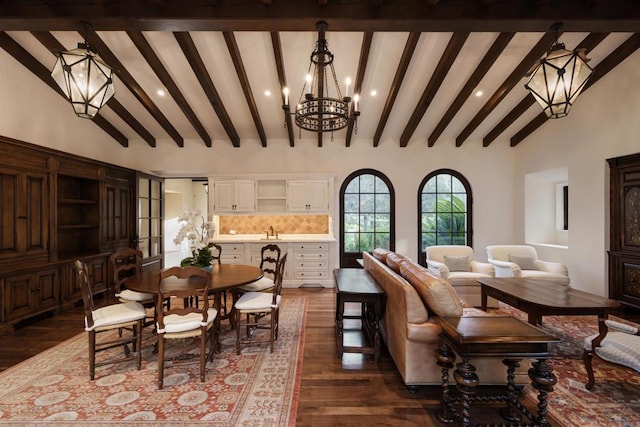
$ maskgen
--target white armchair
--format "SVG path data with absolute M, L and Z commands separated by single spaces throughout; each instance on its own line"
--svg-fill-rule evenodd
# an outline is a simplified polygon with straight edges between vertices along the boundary
M 551 280 L 564 285 L 568 286 L 570 282 L 567 267 L 560 263 L 539 260 L 535 248 L 527 245 L 493 245 L 486 248 L 489 262 L 495 267 L 495 277 L 521 277 Z
M 475 261 L 474 252 L 471 247 L 462 245 L 440 245 L 438 246 L 430 246 L 425 249 L 428 270 L 435 276 L 448 280 L 454 288 L 462 300 L 475 306 L 481 306 L 480 290 L 480 286 L 476 279 L 487 277 L 494 277 L 494 268 L 492 264 Z M 491 298 L 488 300 L 488 307 L 498 307 L 497 301 Z

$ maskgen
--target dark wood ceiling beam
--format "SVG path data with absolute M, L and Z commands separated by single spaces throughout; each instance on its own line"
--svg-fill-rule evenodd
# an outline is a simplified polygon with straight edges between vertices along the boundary
M 283 90 L 288 87 L 285 71 L 280 37 L 278 32 L 270 32 L 275 62 L 281 90 L 282 105 L 284 106 L 286 102 L 285 96 Z M 293 126 L 291 118 L 290 110 L 283 108 L 285 124 L 287 130 L 290 146 L 295 147 L 294 139 Z
M 28 2 L 14 0 L 0 2 L 0 30 L 66 31 L 78 29 L 78 22 L 89 17 L 95 29 L 103 31 L 310 31 L 320 19 L 328 22 L 333 31 L 391 31 L 414 32 L 430 31 L 437 32 L 545 32 L 555 22 L 564 21 L 564 30 L 580 32 L 636 31 L 640 24 L 640 2 L 624 0 L 590 1 L 580 0 L 546 1 L 514 0 L 492 1 L 441 1 L 434 5 L 434 1 L 420 0 L 386 1 L 360 0 L 321 3 L 317 0 L 286 0 L 245 2 L 241 5 L 228 1 L 183 0 L 179 2 L 161 1 L 130 2 L 97 0 L 80 2 L 76 0 L 32 0 Z
M 495 62 L 516 33 L 500 33 L 481 61 L 458 94 L 440 121 L 434 129 L 428 139 L 428 146 L 432 147 L 457 113 L 461 108 Z
M 206 67 L 189 33 L 185 32 L 177 32 L 173 34 L 199 82 L 209 101 L 217 115 L 231 142 L 234 147 L 240 147 L 240 139 L 227 111 L 221 99 Z
M 408 37 L 392 83 L 379 121 L 374 135 L 373 142 L 374 147 L 378 146 L 383 132 L 398 94 L 414 52 L 420 36 L 420 32 L 411 32 Z
M 451 38 L 424 91 L 405 128 L 400 138 L 400 147 L 406 147 L 408 142 L 427 110 L 430 104 L 448 73 L 469 35 L 468 31 L 461 33 L 454 33 Z
M 594 69 L 592 74 L 586 84 L 580 96 L 596 83 L 600 79 L 640 48 L 640 33 L 635 33 L 598 64 Z M 511 138 L 510 144 L 511 148 L 516 146 L 549 119 L 543 111 Z
M 89 43 L 92 50 L 96 52 L 105 62 L 111 66 L 121 81 L 140 102 L 176 143 L 180 147 L 184 147 L 184 140 L 180 134 L 142 88 L 101 38 L 96 33 L 92 33 L 89 39 Z
M 50 71 L 7 34 L 4 32 L 0 32 L 0 47 L 3 49 L 27 69 L 61 96 L 68 101 L 67 97 L 55 82 L 51 76 Z M 126 136 L 105 119 L 98 114 L 91 121 L 98 126 L 120 144 L 124 147 L 128 147 L 128 140 Z
M 223 34 L 227 46 L 244 94 L 260 139 L 263 147 L 267 147 L 267 138 L 259 114 L 246 72 L 244 67 L 239 49 L 234 34 L 226 31 Z
M 373 37 L 373 32 L 366 32 L 363 36 L 359 60 L 358 64 L 357 73 L 354 84 L 353 94 L 360 94 L 365 74 L 371 46 Z M 348 148 L 350 145 L 355 123 L 358 117 L 354 115 L 354 103 L 350 102 L 350 107 L 348 125 L 347 127 L 345 144 Z
M 127 31 L 127 34 L 172 97 L 180 109 L 187 118 L 207 147 L 211 147 L 212 141 L 208 133 L 182 93 L 166 68 L 149 43 L 141 32 L 133 31 Z
M 520 82 L 522 78 L 535 62 L 539 60 L 542 56 L 556 40 L 556 33 L 546 33 L 529 52 L 490 98 L 456 138 L 456 147 L 460 147 L 464 142 L 516 85 Z
M 501 120 L 483 139 L 483 147 L 487 147 L 515 121 L 533 105 L 535 104 L 535 98 L 530 94 L 529 94 Z M 587 53 L 593 49 L 607 37 L 610 33 L 591 33 L 577 45 L 576 49 L 584 48 Z
M 156 140 L 151 134 L 138 120 L 134 118 L 132 114 L 118 102 L 115 95 L 109 100 L 107 105 L 126 123 L 152 147 L 156 147 Z M 32 32 L 32 35 L 51 52 L 56 55 L 67 50 L 50 32 Z

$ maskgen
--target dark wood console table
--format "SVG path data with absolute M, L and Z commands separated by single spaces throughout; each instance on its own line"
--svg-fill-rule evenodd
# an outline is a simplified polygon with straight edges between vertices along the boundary
M 506 403 L 506 407 L 502 408 L 501 413 L 504 418 L 518 425 L 529 425 L 521 423 L 521 414 L 527 417 L 535 426 L 549 426 L 546 416 L 547 412 L 547 394 L 552 391 L 557 379 L 545 360 L 549 358 L 548 343 L 561 341 L 557 338 L 547 334 L 537 328 L 510 316 L 488 316 L 486 317 L 453 317 L 435 318 L 442 329 L 440 336 L 441 342 L 436 352 L 437 364 L 442 367 L 442 394 L 441 407 L 437 414 L 439 420 L 446 423 L 460 422 L 462 426 L 470 426 L 470 403 L 474 402 L 501 401 Z M 476 396 L 476 389 L 480 382 L 474 366 L 470 362 L 470 358 L 489 357 L 502 358 L 507 368 L 506 379 L 508 393 L 491 396 Z M 532 414 L 518 399 L 514 373 L 520 361 L 526 358 L 536 359 L 528 373 L 532 386 L 539 391 L 538 415 Z M 452 397 L 449 392 L 449 372 L 454 366 L 456 386 L 460 393 L 460 397 Z M 462 361 L 454 365 L 457 353 L 462 357 Z
M 385 295 L 384 291 L 369 274 L 366 270 L 357 268 L 339 268 L 334 270 L 334 277 L 337 291 L 336 304 L 336 334 L 338 357 L 342 358 L 343 352 L 373 354 L 376 362 L 379 358 L 381 345 L 379 329 L 379 321 L 383 313 L 385 304 Z M 344 345 L 345 334 L 343 319 L 357 319 L 362 321 L 362 328 L 359 332 L 362 336 L 361 345 Z M 357 315 L 344 315 L 344 306 L 346 302 L 362 303 L 361 313 Z

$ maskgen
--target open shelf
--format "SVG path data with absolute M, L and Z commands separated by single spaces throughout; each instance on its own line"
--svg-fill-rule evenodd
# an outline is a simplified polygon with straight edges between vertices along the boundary
M 97 180 L 63 175 L 59 175 L 57 182 L 57 247 L 58 253 L 96 253 L 99 249 L 99 235 L 100 223 L 99 200 L 99 181 Z

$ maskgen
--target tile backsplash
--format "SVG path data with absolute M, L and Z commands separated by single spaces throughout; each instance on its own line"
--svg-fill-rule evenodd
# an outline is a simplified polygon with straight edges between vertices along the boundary
M 329 215 L 229 215 L 225 216 L 221 215 L 219 218 L 219 234 L 229 234 L 230 230 L 235 230 L 237 234 L 262 234 L 271 227 L 280 234 L 329 234 Z

